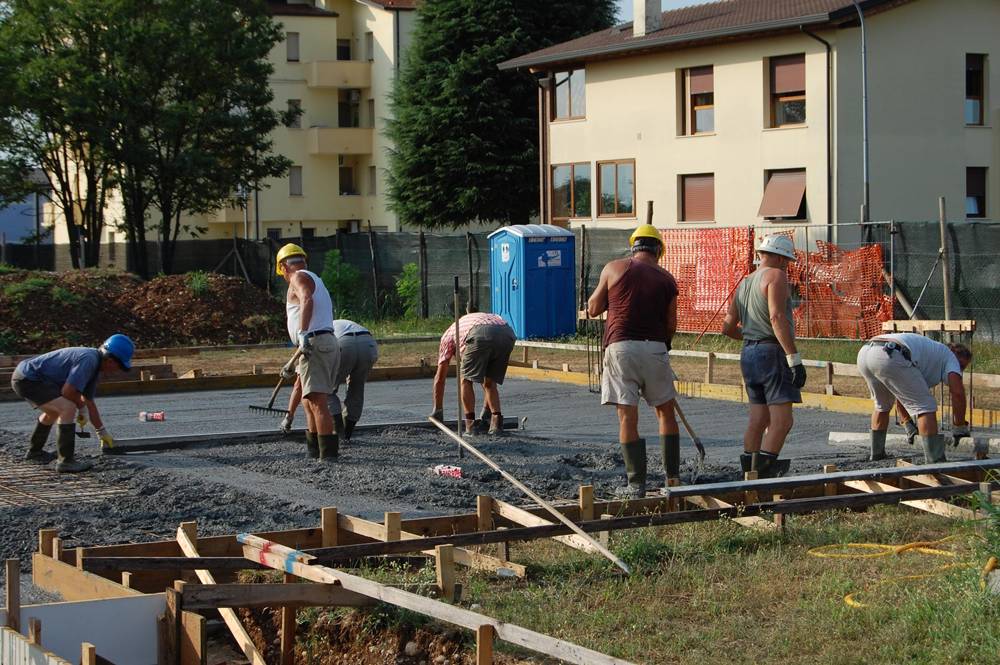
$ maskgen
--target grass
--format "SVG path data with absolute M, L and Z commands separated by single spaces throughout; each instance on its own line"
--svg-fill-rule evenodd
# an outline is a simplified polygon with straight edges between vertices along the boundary
M 31 277 L 22 281 L 11 283 L 5 286 L 3 290 L 4 296 L 14 303 L 20 303 L 30 298 L 39 298 L 53 287 L 53 281 L 38 277 Z
M 209 293 L 210 289 L 209 274 L 203 271 L 194 271 L 186 274 L 186 279 L 188 288 L 195 297 L 200 297 Z

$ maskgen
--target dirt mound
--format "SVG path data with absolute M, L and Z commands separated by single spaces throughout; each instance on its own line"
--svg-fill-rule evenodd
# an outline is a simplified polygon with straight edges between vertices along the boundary
M 43 352 L 63 346 L 96 345 L 115 331 L 128 334 L 142 347 L 253 343 L 283 338 L 283 305 L 262 291 L 237 278 L 205 273 L 158 277 L 146 283 L 132 274 L 103 270 L 88 270 L 60 273 L 36 271 L 12 270 L 0 274 L 0 355 Z

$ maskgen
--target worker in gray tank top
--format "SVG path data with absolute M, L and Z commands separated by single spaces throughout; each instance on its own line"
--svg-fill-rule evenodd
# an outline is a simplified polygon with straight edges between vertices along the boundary
M 780 476 L 787 472 L 791 461 L 777 459 L 793 423 L 792 404 L 802 402 L 800 389 L 806 384 L 806 373 L 795 343 L 793 314 L 787 276 L 788 263 L 797 259 L 791 239 L 782 235 L 772 235 L 764 238 L 757 252 L 760 263 L 757 270 L 745 278 L 738 288 L 724 320 L 722 332 L 731 338 L 744 341 L 741 357 L 741 369 L 750 404 L 750 418 L 744 436 L 744 452 L 741 456 L 741 466 L 744 471 L 756 471 L 761 478 Z

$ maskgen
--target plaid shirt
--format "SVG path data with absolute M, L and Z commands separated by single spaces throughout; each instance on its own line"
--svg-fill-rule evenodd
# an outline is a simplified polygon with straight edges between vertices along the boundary
M 477 312 L 464 315 L 459 320 L 460 353 L 464 353 L 466 337 L 473 327 L 484 325 L 506 325 L 506 321 L 497 314 Z M 449 362 L 455 356 L 455 325 L 453 322 L 443 334 L 439 346 L 438 364 Z

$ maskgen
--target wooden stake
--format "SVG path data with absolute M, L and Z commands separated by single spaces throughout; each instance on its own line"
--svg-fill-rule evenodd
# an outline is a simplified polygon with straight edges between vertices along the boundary
M 979 485 L 979 491 L 984 497 L 987 504 L 994 504 L 992 485 L 990 482 L 981 482 Z M 985 511 L 981 509 L 977 511 L 981 516 L 985 516 Z
M 96 648 L 93 644 L 84 641 L 81 645 L 81 665 L 96 665 L 97 661 Z
M 20 565 L 18 559 L 7 559 L 5 563 L 5 587 L 6 597 L 5 604 L 7 615 L 6 625 L 16 632 L 20 632 Z
M 58 529 L 41 529 L 39 532 L 39 547 L 38 552 L 46 556 L 52 556 L 52 547 L 53 539 L 58 536 Z
M 397 512 L 384 512 L 384 527 L 385 531 L 384 538 L 385 542 L 401 540 L 401 513 Z
M 838 488 L 836 483 L 826 483 L 824 486 L 824 496 L 834 496 L 838 494 Z M 838 469 L 835 464 L 828 464 L 823 466 L 823 473 L 836 473 Z
M 180 657 L 182 665 L 205 665 L 207 657 L 207 646 L 206 619 L 199 614 L 188 611 L 181 611 L 181 630 Z
M 710 384 L 714 383 L 714 375 L 716 355 L 712 352 L 708 352 L 706 359 L 706 364 L 705 383 Z
M 165 593 L 166 608 L 165 613 L 165 639 L 166 665 L 180 665 L 180 645 L 181 625 L 182 597 L 176 588 L 166 588 Z
M 834 385 L 834 378 L 835 372 L 833 362 L 827 362 L 825 369 L 826 373 L 826 382 L 825 391 L 827 395 L 837 395 Z
M 440 545 L 435 547 L 435 557 L 437 580 L 437 586 L 442 598 L 450 601 L 454 601 L 455 589 L 455 577 L 454 554 L 452 545 Z
M 493 500 L 491 496 L 487 495 L 477 495 L 476 503 L 477 505 L 477 531 L 486 531 L 493 530 Z
M 296 623 L 296 608 L 289 606 L 281 607 L 281 636 L 280 651 L 281 649 L 280 662 L 281 665 L 294 665 L 294 655 Z M 297 582 L 297 577 L 286 572 L 283 577 L 284 583 L 293 583 Z
M 76 547 L 76 566 L 79 571 L 84 569 L 84 547 Z
M 753 504 L 758 502 L 758 492 L 751 490 L 747 490 L 745 493 L 745 498 L 744 500 L 746 504 Z M 744 472 L 744 480 L 747 481 L 758 480 L 758 473 L 755 471 Z
M 580 521 L 589 521 L 594 519 L 594 489 L 592 485 L 583 485 L 579 487 L 579 497 Z
M 774 523 L 783 533 L 785 529 L 786 520 L 786 516 L 781 513 L 776 513 L 773 517 Z M 782 494 L 778 493 L 774 493 L 772 497 L 774 501 L 780 501 L 784 498 Z
M 51 550 L 52 554 L 52 558 L 56 559 L 56 560 L 61 562 L 63 553 L 62 539 L 58 537 L 54 537 L 52 540 Z
M 495 632 L 491 625 L 486 624 L 476 628 L 476 665 L 492 665 L 493 661 L 493 651 Z
M 598 533 L 599 541 L 606 547 L 608 547 L 610 542 L 611 531 L 602 531 Z M 601 514 L 600 519 L 603 520 L 611 520 L 614 516 L 610 514 Z
M 121 585 L 127 588 L 131 588 L 131 582 L 132 572 L 122 572 L 121 579 Z
M 322 547 L 329 547 L 337 546 L 338 542 L 338 515 L 337 508 L 333 507 L 326 507 L 321 509 Z
M 41 621 L 37 618 L 33 617 L 29 619 L 29 625 L 28 638 L 30 643 L 37 646 L 42 646 L 42 626 Z

